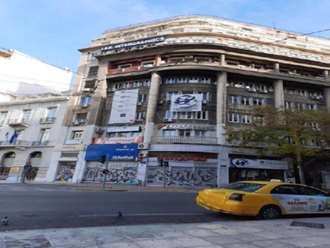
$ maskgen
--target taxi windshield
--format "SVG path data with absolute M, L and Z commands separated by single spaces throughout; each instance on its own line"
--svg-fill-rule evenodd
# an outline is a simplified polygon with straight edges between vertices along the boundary
M 254 192 L 258 190 L 264 186 L 264 184 L 255 183 L 237 182 L 238 183 L 233 183 L 225 186 L 221 188 L 237 190 L 241 191 L 250 192 Z

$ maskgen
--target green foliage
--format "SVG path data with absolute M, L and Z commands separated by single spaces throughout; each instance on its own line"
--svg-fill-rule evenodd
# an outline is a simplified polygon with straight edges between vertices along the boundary
M 251 125 L 235 127 L 228 127 L 226 133 L 228 142 L 234 145 L 249 147 L 259 147 L 261 151 L 265 151 L 270 152 L 275 155 L 290 157 L 294 159 L 298 168 L 301 162 L 304 157 L 314 156 L 327 150 L 330 146 L 330 113 L 323 111 L 299 111 L 279 110 L 269 106 L 267 107 L 260 107 L 253 110 L 253 122 Z

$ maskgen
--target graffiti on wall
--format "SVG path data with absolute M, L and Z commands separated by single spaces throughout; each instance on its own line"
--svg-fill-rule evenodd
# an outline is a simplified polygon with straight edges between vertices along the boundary
M 212 187 L 217 185 L 217 168 L 213 167 L 182 167 L 178 166 L 166 167 L 151 167 L 151 166 L 147 168 L 147 183 L 157 185 L 163 184 L 170 185 L 178 185 L 182 186 L 186 185 L 189 186 L 193 185 L 198 186 L 208 186 Z
M 109 173 L 106 175 L 103 174 L 104 167 L 87 167 L 86 172 L 85 170 L 84 179 L 82 179 L 86 182 L 104 182 L 104 180 L 107 182 L 113 183 L 126 184 L 137 184 L 138 180 L 136 179 L 137 171 L 137 167 L 109 168 Z
M 74 173 L 74 167 L 70 166 L 60 165 L 56 176 L 56 180 L 59 181 L 63 181 L 68 182 L 72 180 Z

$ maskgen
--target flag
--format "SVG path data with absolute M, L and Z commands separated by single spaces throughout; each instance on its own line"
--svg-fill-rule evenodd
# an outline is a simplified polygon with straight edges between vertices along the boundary
M 15 131 L 17 130 L 15 130 L 9 141 L 10 145 L 11 144 L 15 143 L 18 136 L 18 133 Z

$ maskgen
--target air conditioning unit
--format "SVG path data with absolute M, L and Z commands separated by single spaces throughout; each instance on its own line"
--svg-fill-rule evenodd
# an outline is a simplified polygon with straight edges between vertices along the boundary
M 75 120 L 71 122 L 73 123 L 71 124 L 75 125 L 79 125 L 80 124 L 78 120 Z
M 94 90 L 91 88 L 83 88 L 84 93 L 85 92 L 90 92 Z
M 205 104 L 207 103 L 207 100 L 203 100 L 202 103 Z
M 142 150 L 147 149 L 149 148 L 149 144 L 145 143 L 140 143 L 142 144 L 138 144 L 138 149 Z

